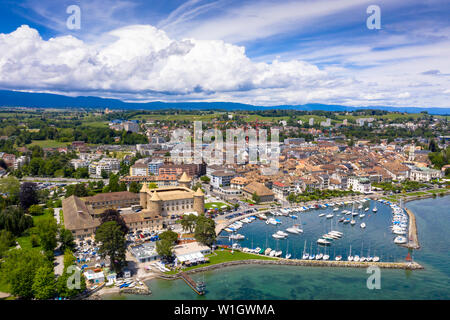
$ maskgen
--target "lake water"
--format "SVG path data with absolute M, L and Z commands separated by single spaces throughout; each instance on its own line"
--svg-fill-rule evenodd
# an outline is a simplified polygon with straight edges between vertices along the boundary
M 206 296 L 198 296 L 181 280 L 170 281 L 157 279 L 148 282 L 153 293 L 149 296 L 125 295 L 104 297 L 108 299 L 190 299 L 194 300 L 213 299 L 223 300 L 256 299 L 423 299 L 450 299 L 450 245 L 450 196 L 440 198 L 420 200 L 407 203 L 406 207 L 415 212 L 421 249 L 413 252 L 413 258 L 425 267 L 425 270 L 408 271 L 381 269 L 381 290 L 368 290 L 366 284 L 368 276 L 365 269 L 353 268 L 322 268 L 292 266 L 256 265 L 231 267 L 191 275 L 194 280 L 204 280 L 208 286 Z M 297 220 L 287 217 L 276 217 L 283 221 L 279 226 L 268 225 L 259 220 L 245 226 L 238 231 L 247 237 L 239 243 L 245 247 L 269 247 L 291 253 L 293 257 L 301 257 L 306 239 L 306 252 L 324 252 L 325 248 L 316 246 L 316 239 L 332 228 L 344 233 L 342 239 L 333 241 L 332 245 L 326 248 L 332 260 L 337 253 L 347 257 L 351 244 L 352 254 L 379 255 L 382 261 L 401 261 L 406 257 L 408 250 L 393 244 L 394 235 L 389 230 L 392 213 L 389 207 L 378 202 L 366 203 L 371 207 L 364 218 L 355 217 L 356 225 L 337 223 L 337 218 L 329 219 L 317 216 L 321 213 L 331 213 L 333 208 L 314 210 L 300 214 Z M 290 235 L 286 240 L 277 240 L 271 237 L 272 233 L 289 227 L 294 223 L 302 224 L 304 233 L 300 235 Z M 363 221 L 368 226 L 363 230 L 359 226 Z M 220 243 L 229 243 L 227 238 L 220 238 Z M 378 213 L 373 213 L 372 209 L 376 203 Z

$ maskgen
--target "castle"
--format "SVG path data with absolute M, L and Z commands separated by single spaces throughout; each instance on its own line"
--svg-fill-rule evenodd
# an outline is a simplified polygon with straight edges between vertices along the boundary
M 149 212 L 164 217 L 175 215 L 179 215 L 188 212 L 196 212 L 200 214 L 204 213 L 204 195 L 201 189 L 199 187 L 195 192 L 190 189 L 191 180 L 185 172 L 184 172 L 178 181 L 178 186 L 164 187 L 150 190 L 145 182 L 140 191 L 140 204 L 143 209 L 143 213 Z

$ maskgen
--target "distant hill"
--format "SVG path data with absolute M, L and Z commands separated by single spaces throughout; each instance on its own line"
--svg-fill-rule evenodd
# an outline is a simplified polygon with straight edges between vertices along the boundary
M 310 111 L 314 110 L 333 111 L 352 111 L 360 109 L 375 109 L 396 112 L 419 113 L 417 112 L 426 111 L 431 114 L 450 114 L 450 108 L 428 108 L 406 107 L 373 106 L 367 107 L 354 107 L 338 105 L 313 104 L 297 105 L 283 105 L 266 107 L 246 104 L 226 102 L 181 102 L 171 103 L 158 101 L 145 103 L 137 103 L 125 102 L 118 99 L 113 99 L 88 96 L 71 97 L 57 94 L 18 92 L 14 91 L 0 90 L 0 107 L 13 107 L 80 108 L 98 108 L 121 109 L 137 109 L 146 110 L 169 109 L 203 110 L 214 109 L 227 110 L 231 111 L 236 110 L 268 110 L 272 109 L 301 110 Z

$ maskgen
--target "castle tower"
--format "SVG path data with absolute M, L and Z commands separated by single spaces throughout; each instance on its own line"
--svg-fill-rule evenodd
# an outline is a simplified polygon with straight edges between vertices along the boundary
M 140 206 L 144 209 L 148 208 L 147 207 L 147 194 L 149 190 L 149 189 L 146 183 L 143 183 L 143 185 L 140 190 Z
M 159 215 L 163 214 L 162 213 L 162 200 L 158 195 L 156 191 L 154 191 L 151 193 L 151 197 L 148 202 L 148 209 L 154 212 Z
M 203 214 L 204 212 L 205 207 L 204 206 L 204 194 L 201 189 L 202 188 L 198 188 L 196 192 L 194 193 L 193 208 L 198 214 Z
M 179 186 L 183 187 L 190 188 L 191 180 L 187 174 L 185 173 L 187 172 L 183 172 L 183 173 L 179 180 L 178 181 Z

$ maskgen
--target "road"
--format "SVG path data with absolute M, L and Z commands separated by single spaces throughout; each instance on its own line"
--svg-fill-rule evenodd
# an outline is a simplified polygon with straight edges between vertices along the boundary
M 52 183 L 77 182 L 86 182 L 103 180 L 103 181 L 106 185 L 109 181 L 108 179 L 92 178 L 87 179 L 67 178 L 61 178 L 41 177 L 24 177 L 20 179 L 22 180 L 20 181 L 35 181 Z

